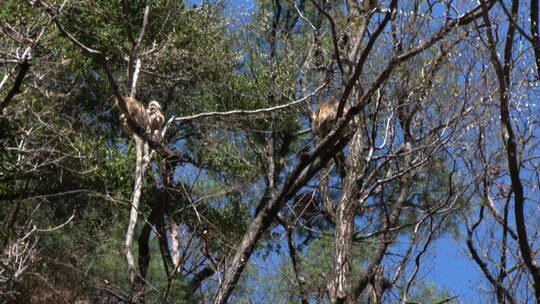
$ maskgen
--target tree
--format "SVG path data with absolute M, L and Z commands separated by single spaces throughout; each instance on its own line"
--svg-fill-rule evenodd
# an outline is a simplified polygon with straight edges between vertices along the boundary
M 537 294 L 535 246 L 536 230 L 523 214 L 534 211 L 527 194 L 534 194 L 536 134 L 526 117 L 512 101 L 524 97 L 537 78 L 515 72 L 534 61 L 519 56 L 536 52 L 538 25 L 517 19 L 519 0 L 509 6 L 493 0 L 475 4 L 447 1 L 401 3 L 397 1 L 253 1 L 251 10 L 219 2 L 204 2 L 199 6 L 167 1 L 5 1 L 1 6 L 0 60 L 4 63 L 0 88 L 2 144 L 0 198 L 7 202 L 0 207 L 3 218 L 0 279 L 2 296 L 11 301 L 73 301 L 85 299 L 138 303 L 191 301 L 219 303 L 272 300 L 282 302 L 372 303 L 429 301 L 445 303 L 458 297 L 421 279 L 433 242 L 446 233 L 464 233 L 466 246 L 492 288 L 490 292 L 499 303 L 528 301 L 532 291 L 520 279 L 529 277 Z M 136 132 L 131 138 L 121 131 L 118 115 L 126 112 L 123 96 L 133 97 L 145 104 L 158 99 L 167 115 L 160 142 L 129 117 L 127 123 Z M 315 142 L 310 131 L 310 111 L 331 98 L 340 102 L 331 133 Z M 476 122 L 479 118 L 499 118 L 504 129 L 499 140 L 491 120 Z M 474 237 L 493 234 L 500 251 Z M 262 269 L 270 269 L 267 277 L 278 278 L 274 283 L 258 280 Z M 530 50 L 515 46 L 519 36 L 534 47 Z M 530 18 L 538 20 L 538 9 L 531 1 Z M 244 19 L 234 19 L 231 9 L 249 16 Z M 24 297 L 25 290 L 40 290 L 35 297 Z M 509 215 L 513 195 L 515 217 Z M 510 255 L 510 248 L 519 249 L 520 255 Z M 506 35 L 502 47 L 496 38 Z M 489 60 L 493 69 L 480 66 Z M 487 208 L 493 217 L 483 216 Z
M 471 165 L 471 175 L 477 176 L 478 197 L 482 202 L 478 210 L 479 214 L 477 219 L 469 219 L 467 243 L 468 249 L 489 283 L 498 303 L 512 303 L 527 302 L 534 298 L 536 302 L 540 301 L 540 277 L 533 246 L 538 229 L 533 220 L 529 223 L 528 218 L 533 219 L 535 214 L 530 207 L 530 203 L 535 204 L 534 195 L 537 191 L 536 187 L 530 187 L 530 170 L 537 167 L 534 160 L 536 153 L 536 136 L 533 131 L 536 122 L 531 119 L 530 104 L 525 96 L 533 95 L 535 91 L 524 84 L 526 77 L 534 76 L 538 69 L 521 69 L 520 65 L 529 65 L 528 59 L 519 57 L 529 51 L 515 43 L 518 33 L 533 44 L 531 59 L 537 55 L 538 12 L 537 3 L 532 2 L 529 10 L 531 34 L 527 34 L 521 22 L 517 17 L 520 11 L 526 12 L 525 8 L 520 7 L 520 1 L 512 1 L 508 7 L 504 3 L 500 3 L 496 14 L 485 11 L 482 19 L 485 27 L 479 28 L 485 53 L 483 60 L 491 64 L 492 70 L 481 77 L 489 81 L 494 102 L 485 108 L 484 112 L 491 117 L 492 121 L 499 121 L 500 132 L 487 125 L 479 124 L 477 160 L 468 159 Z M 473 236 L 487 233 L 494 236 L 494 242 L 499 245 L 497 250 L 491 249 L 492 245 L 479 241 L 475 242 Z M 516 280 L 530 281 L 534 293 L 520 285 Z M 506 23 L 505 29 L 497 29 L 496 24 Z M 503 43 L 498 43 L 496 36 L 504 37 Z M 480 225 L 489 222 L 495 222 L 484 228 Z M 499 132 L 500 139 L 493 138 Z M 485 258 L 480 252 L 487 252 Z M 510 211 L 513 207 L 513 218 Z

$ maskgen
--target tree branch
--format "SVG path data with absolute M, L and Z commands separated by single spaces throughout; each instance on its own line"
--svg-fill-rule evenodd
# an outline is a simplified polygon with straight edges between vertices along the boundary
M 28 56 L 24 56 L 22 60 L 23 61 L 18 64 L 19 68 L 19 71 L 15 80 L 13 86 L 4 98 L 0 104 L 0 112 L 7 107 L 8 103 L 9 104 L 16 94 L 21 93 L 20 88 L 25 77 L 29 69 L 30 65 L 28 61 Z
M 501 136 L 504 143 L 507 156 L 508 168 L 511 181 L 512 192 L 514 193 L 514 213 L 516 228 L 518 236 L 518 243 L 523 261 L 532 276 L 536 299 L 540 304 L 540 269 L 536 262 L 529 243 L 525 221 L 524 209 L 525 197 L 520 175 L 520 166 L 517 157 L 517 143 L 512 125 L 509 107 L 509 90 L 511 70 L 511 66 L 514 38 L 515 26 L 510 22 L 506 35 L 504 50 L 504 60 L 502 64 L 499 60 L 496 47 L 496 43 L 491 30 L 491 24 L 484 0 L 480 0 L 483 10 L 483 19 L 487 26 L 486 34 L 488 39 L 488 46 L 492 64 L 496 73 L 499 84 L 499 104 L 501 131 Z M 519 0 L 513 0 L 511 10 L 512 18 L 516 19 L 519 9 Z
M 130 93 L 130 98 L 135 98 L 136 94 L 136 86 L 140 69 L 141 63 L 139 58 L 137 58 L 138 50 L 139 50 L 146 31 L 147 27 L 152 0 L 147 0 L 144 14 L 143 18 L 143 22 L 139 36 L 132 49 L 130 55 L 128 65 L 128 84 L 131 88 Z
M 173 122 L 178 122 L 195 120 L 209 117 L 213 117 L 217 116 L 222 117 L 236 115 L 251 115 L 255 114 L 268 113 L 285 109 L 308 100 L 311 97 L 317 94 L 320 90 L 326 86 L 326 83 L 324 83 L 318 87 L 311 93 L 299 99 L 286 104 L 276 106 L 272 107 L 253 110 L 235 110 L 223 112 L 209 112 L 197 114 L 189 116 L 179 117 L 171 117 L 167 123 L 167 125 Z M 167 130 L 164 128 L 164 132 Z

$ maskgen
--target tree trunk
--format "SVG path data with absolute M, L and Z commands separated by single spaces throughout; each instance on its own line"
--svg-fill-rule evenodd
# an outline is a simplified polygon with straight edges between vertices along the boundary
M 343 182 L 343 193 L 342 198 L 337 207 L 335 218 L 336 225 L 334 239 L 334 267 L 333 280 L 330 281 L 329 289 L 331 303 L 354 303 L 355 301 L 352 291 L 351 275 L 352 267 L 352 244 L 354 228 L 354 221 L 357 209 L 360 203 L 359 198 L 360 185 L 359 180 L 362 176 L 365 163 L 362 152 L 363 148 L 363 140 L 364 134 L 359 127 L 350 144 L 345 167 L 345 179 Z

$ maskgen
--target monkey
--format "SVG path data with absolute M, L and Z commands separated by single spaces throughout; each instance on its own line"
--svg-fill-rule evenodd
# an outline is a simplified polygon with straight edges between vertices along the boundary
M 141 128 L 147 132 L 148 132 L 150 124 L 149 117 L 145 108 L 143 104 L 133 98 L 128 97 L 124 97 L 127 112 L 125 112 L 119 104 L 119 100 L 116 100 L 117 107 L 121 110 L 120 121 L 121 121 L 123 130 L 129 135 L 134 135 L 135 133 L 131 127 L 128 122 L 128 117 Z
M 316 143 L 319 143 L 332 129 L 334 125 L 339 104 L 339 101 L 333 100 L 329 100 L 319 104 L 316 108 L 311 114 L 312 122 L 312 126 L 311 126 L 313 134 L 314 134 Z M 342 136 L 344 136 L 348 133 L 349 129 L 347 126 L 341 133 Z M 342 112 L 345 113 L 351 108 L 346 104 Z
M 160 104 L 156 101 L 150 101 L 148 108 L 147 113 L 149 120 L 149 132 L 153 139 L 155 141 L 159 142 L 161 139 L 161 126 L 164 121 L 164 116 L 162 112 Z
M 339 101 L 333 100 L 327 100 L 327 101 L 320 103 L 312 113 L 311 117 L 312 121 L 311 129 L 314 136 L 316 144 L 320 143 L 324 137 L 328 135 L 334 126 L 335 121 L 339 105 Z M 337 170 L 342 177 L 344 177 L 345 172 L 344 168 L 345 158 L 341 150 L 337 155 L 333 156 L 334 161 Z M 348 124 L 340 133 L 341 137 L 345 136 L 351 131 L 351 124 Z M 343 111 L 344 114 L 349 111 L 350 107 L 351 106 L 345 105 Z

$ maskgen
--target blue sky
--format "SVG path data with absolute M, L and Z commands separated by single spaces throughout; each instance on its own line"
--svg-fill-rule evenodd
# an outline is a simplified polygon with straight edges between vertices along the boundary
M 432 250 L 434 254 L 431 269 L 428 270 L 427 277 L 442 287 L 448 288 L 452 293 L 459 294 L 461 303 L 481 303 L 477 287 L 478 283 L 481 278 L 478 266 L 470 259 L 462 240 L 454 240 L 452 236 L 444 235 L 434 243 Z M 429 265 L 429 262 L 425 264 Z
M 421 276 L 432 281 L 439 286 L 448 288 L 454 294 L 460 294 L 459 303 L 481 303 L 483 297 L 478 286 L 479 283 L 485 284 L 485 281 L 478 266 L 471 259 L 465 245 L 464 236 L 457 241 L 451 236 L 445 235 L 434 242 L 429 252 L 430 258 L 426 259 L 422 269 Z M 242 21 L 244 17 L 248 16 L 248 12 L 254 9 L 253 1 L 249 0 L 241 0 L 239 1 L 226 1 L 227 5 L 227 12 L 238 18 L 237 20 Z M 201 1 L 194 0 L 188 3 L 200 5 Z M 264 262 L 260 259 L 256 259 L 257 262 Z

